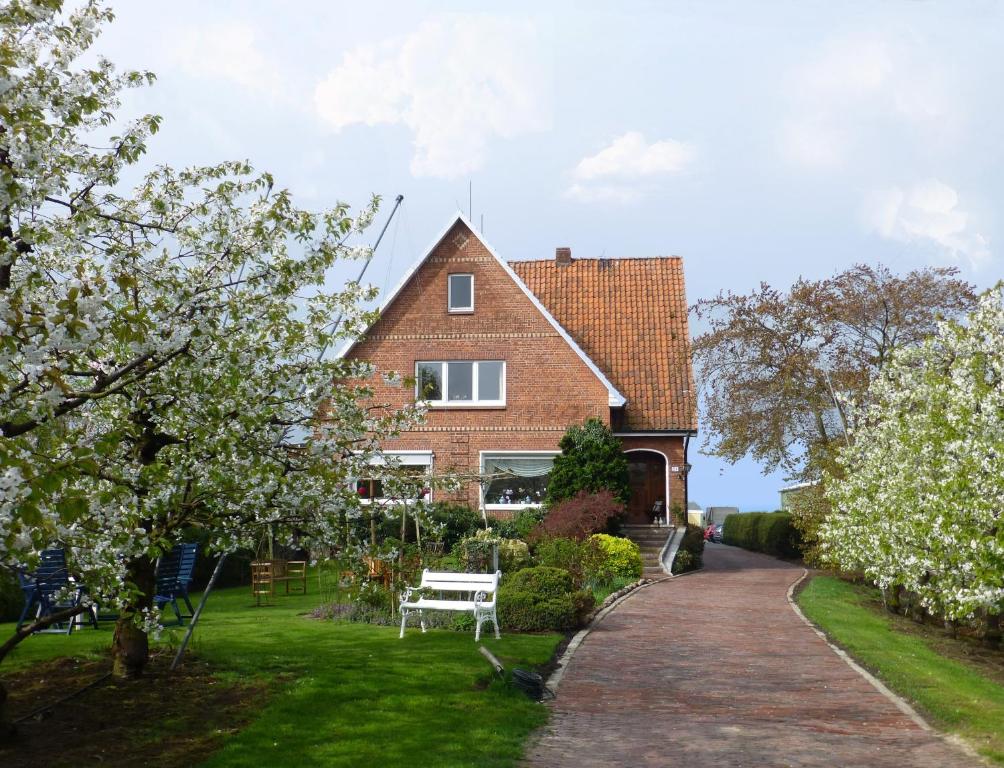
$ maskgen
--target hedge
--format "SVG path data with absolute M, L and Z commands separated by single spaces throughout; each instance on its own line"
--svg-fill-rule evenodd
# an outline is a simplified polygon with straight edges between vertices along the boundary
M 723 539 L 725 544 L 780 557 L 789 558 L 799 557 L 801 553 L 801 543 L 799 534 L 793 523 L 790 512 L 756 512 L 733 514 L 726 517 L 723 530 Z
M 595 603 L 592 592 L 584 590 L 573 591 L 571 574 L 562 569 L 539 566 L 522 570 L 504 579 L 498 593 L 498 609 L 501 623 L 505 629 L 513 631 L 567 631 L 580 625 Z

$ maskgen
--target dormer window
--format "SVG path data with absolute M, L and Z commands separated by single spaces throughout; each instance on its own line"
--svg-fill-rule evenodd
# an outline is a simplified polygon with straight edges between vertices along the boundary
M 449 274 L 448 279 L 448 311 L 452 313 L 466 313 L 473 312 L 474 306 L 473 274 Z

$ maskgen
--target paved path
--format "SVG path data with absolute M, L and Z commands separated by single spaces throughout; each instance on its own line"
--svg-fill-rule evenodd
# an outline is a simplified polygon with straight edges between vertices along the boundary
M 913 722 L 835 654 L 792 610 L 785 599 L 788 587 L 800 577 L 801 569 L 770 558 L 721 545 L 708 545 L 704 572 L 656 584 L 631 596 L 599 624 L 578 649 L 563 677 L 551 722 L 528 751 L 525 765 L 549 768 L 603 766 L 671 766 L 677 768 L 804 766 L 891 768 L 970 768 L 978 763 Z

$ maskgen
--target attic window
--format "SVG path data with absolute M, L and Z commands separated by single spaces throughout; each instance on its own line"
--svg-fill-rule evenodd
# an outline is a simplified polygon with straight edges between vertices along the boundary
M 474 312 L 473 274 L 449 274 L 448 279 L 448 312 Z

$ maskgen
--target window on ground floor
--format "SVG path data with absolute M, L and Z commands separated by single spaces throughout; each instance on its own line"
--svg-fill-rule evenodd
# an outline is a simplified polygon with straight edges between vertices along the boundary
M 484 477 L 483 489 L 486 508 L 512 509 L 540 505 L 546 497 L 547 487 L 556 452 L 514 452 L 501 451 L 482 453 L 481 470 Z
M 383 502 L 418 499 L 431 500 L 431 491 L 429 482 L 432 466 L 432 452 L 416 451 L 414 452 L 388 452 L 376 458 L 372 465 L 372 473 L 354 481 L 355 490 L 363 503 Z

